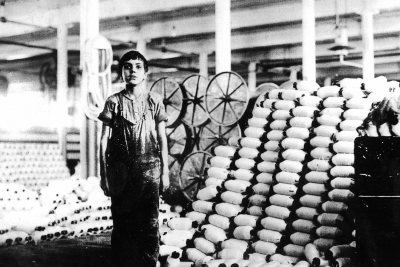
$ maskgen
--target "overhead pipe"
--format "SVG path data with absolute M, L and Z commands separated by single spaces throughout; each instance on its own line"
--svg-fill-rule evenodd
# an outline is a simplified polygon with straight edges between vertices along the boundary
M 40 49 L 49 50 L 53 52 L 56 52 L 57 50 L 58 49 L 49 47 L 45 46 L 42 46 L 34 45 L 18 42 L 7 40 L 0 40 L 0 44 L 11 45 L 21 46 L 25 47 L 32 48 Z
M 182 54 L 180 55 L 193 56 L 197 54 L 193 53 L 189 54 L 187 53 L 171 49 L 165 48 L 165 42 L 163 47 L 153 47 L 153 46 L 149 48 L 146 42 L 146 46 L 144 45 L 144 41 L 141 45 L 139 40 L 139 42 L 125 41 L 109 38 L 107 37 L 108 40 L 112 42 L 127 45 L 132 48 L 136 48 L 137 50 L 143 54 L 142 52 L 149 49 L 153 50 L 157 50 L 167 52 L 172 52 Z M 149 60 L 148 65 L 152 67 L 165 68 L 175 68 L 180 71 L 196 72 L 200 72 L 198 68 L 188 67 L 184 67 L 166 64 L 153 62 L 154 61 Z
M 131 47 L 136 47 L 136 43 L 131 41 L 124 41 L 112 38 L 110 38 L 106 36 L 104 36 L 108 39 L 107 40 L 113 43 L 117 43 L 111 46 L 125 45 Z
M 5 17 L 0 17 L 0 22 L 5 23 L 10 23 L 19 25 L 24 26 L 32 27 L 40 29 L 47 29 L 55 31 L 57 30 L 56 28 L 49 26 L 43 26 L 32 24 L 22 22 L 13 20 L 10 20 Z
M 356 62 L 345 61 L 344 59 L 344 55 L 342 54 L 339 55 L 339 60 L 340 64 L 348 66 L 350 66 L 358 68 L 363 68 L 363 65 L 362 64 L 354 63 Z
M 149 66 L 161 68 L 175 68 L 180 71 L 197 72 L 195 73 L 199 72 L 199 69 L 197 68 L 183 67 L 171 65 L 159 63 L 157 63 L 150 61 L 148 64 Z
M 176 53 L 181 55 L 184 56 L 189 56 L 198 55 L 194 53 L 188 53 L 181 51 L 169 48 L 166 47 L 166 42 L 164 38 L 162 38 L 161 41 L 161 43 L 159 47 L 151 47 L 152 49 L 156 49 L 164 53 L 168 52 L 172 53 Z
M 287 60 L 275 60 L 261 61 L 262 66 L 267 69 L 271 68 L 280 67 L 289 67 L 293 65 L 300 64 L 301 64 L 302 60 L 301 58 L 297 58 L 289 61 Z M 316 61 L 318 64 L 329 63 L 334 63 L 338 62 L 336 56 L 319 56 Z M 387 52 L 383 54 L 376 54 L 375 56 L 376 58 L 387 57 L 393 57 L 400 56 L 399 52 Z M 361 53 L 359 53 L 351 55 L 351 59 L 354 60 L 362 60 L 362 56 Z
M 11 23 L 19 25 L 32 27 L 42 29 L 46 29 L 57 30 L 56 28 L 49 26 L 44 26 L 28 23 L 19 21 L 11 20 L 8 19 L 4 16 L 6 12 L 5 11 L 5 6 L 6 2 L 7 1 L 3 0 L 0 3 L 0 22 L 3 23 Z

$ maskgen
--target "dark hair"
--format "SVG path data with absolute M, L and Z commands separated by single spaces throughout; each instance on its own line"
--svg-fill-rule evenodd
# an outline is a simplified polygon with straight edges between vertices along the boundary
M 139 52 L 135 50 L 131 50 L 124 54 L 121 58 L 118 65 L 118 73 L 121 77 L 122 75 L 122 68 L 125 62 L 126 62 L 132 59 L 133 60 L 141 60 L 143 63 L 144 69 L 146 73 L 148 70 L 148 62 L 144 56 Z

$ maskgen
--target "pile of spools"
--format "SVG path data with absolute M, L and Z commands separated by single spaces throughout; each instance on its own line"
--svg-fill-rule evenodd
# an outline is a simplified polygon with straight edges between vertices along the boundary
M 37 244 L 65 239 L 81 238 L 85 240 L 87 236 L 109 235 L 113 227 L 110 198 L 105 196 L 100 187 L 99 177 L 91 177 L 83 179 L 76 175 L 70 176 L 57 144 L 47 143 L 29 143 L 5 142 L 0 144 L 0 247 L 18 245 Z M 190 231 L 188 227 L 188 218 L 181 218 L 182 207 L 176 206 L 170 206 L 161 200 L 159 221 L 162 246 L 160 250 L 162 260 L 175 261 L 180 259 L 175 258 L 181 247 L 186 247 L 186 239 L 191 239 L 196 224 L 189 223 Z M 185 236 L 183 244 L 178 242 Z
M 84 179 L 74 176 L 67 179 L 54 180 L 37 192 L 27 189 L 24 185 L 13 183 L 0 183 L 0 247 L 6 246 L 30 244 L 39 244 L 43 242 L 55 241 L 61 239 L 71 239 L 89 236 L 109 234 L 113 227 L 111 212 L 110 208 L 111 204 L 110 198 L 105 196 L 99 185 L 99 179 L 95 177 Z M 160 200 L 160 210 L 159 217 L 161 240 L 160 254 L 163 260 L 170 255 L 169 262 L 177 254 L 181 257 L 181 248 L 186 246 L 187 239 L 191 239 L 197 225 L 187 218 L 181 218 L 182 207 L 178 206 L 171 206 Z
M 79 237 L 85 235 L 93 235 L 112 231 L 112 221 L 110 209 L 110 199 L 104 195 L 99 185 L 99 179 L 95 177 L 90 177 L 86 179 L 81 179 L 76 176 L 71 177 L 57 143 L 35 142 L 23 142 L 12 141 L 0 143 L 0 246 L 6 246 L 31 243 L 37 243 L 59 239 Z
M 189 218 L 181 217 L 181 208 L 177 206 L 171 206 L 165 203 L 161 203 L 160 206 L 159 222 L 160 226 L 159 230 L 161 238 L 160 237 L 161 244 L 159 253 L 160 265 L 167 267 L 179 266 L 184 267 L 193 265 L 193 263 L 188 261 L 180 261 L 183 252 L 182 249 L 186 247 L 188 243 L 192 238 L 198 226 L 198 223 Z
M 58 179 L 63 179 L 70 176 L 68 169 L 65 165 L 65 161 L 61 155 L 58 144 L 42 143 L 27 143 L 5 142 L 0 142 L 0 182 L 9 183 L 18 183 L 23 185 L 30 189 L 37 191 L 41 188 L 47 186 L 50 181 Z
M 32 242 L 37 243 L 59 239 L 79 237 L 85 235 L 93 235 L 110 232 L 112 229 L 112 221 L 110 207 L 110 199 L 104 195 L 100 188 L 98 179 L 94 177 L 90 177 L 87 179 L 81 179 L 74 177 L 67 179 L 51 181 L 48 186 L 42 188 L 38 193 L 28 189 L 22 185 L 13 183 L 1 184 L 0 189 L 0 246 L 5 246 L 30 243 Z
M 248 127 L 243 138 L 230 140 L 230 145 L 216 147 L 207 174 L 206 186 L 197 193 L 197 200 L 192 203 L 192 210 L 186 214 L 187 218 L 200 224 L 199 229 L 193 236 L 184 251 L 182 260 L 193 262 L 195 266 L 280 266 L 355 266 L 355 234 L 354 218 L 351 212 L 351 203 L 355 196 L 353 191 L 354 177 L 354 139 L 360 135 L 357 131 L 369 113 L 373 102 L 382 101 L 385 95 L 376 93 L 394 85 L 379 77 L 370 83 L 364 83 L 359 79 L 344 79 L 339 84 L 320 88 L 317 84 L 302 81 L 295 84 L 293 90 L 274 89 L 266 94 L 264 100 L 253 111 L 253 117 L 248 120 Z M 397 82 L 394 91 L 398 90 Z

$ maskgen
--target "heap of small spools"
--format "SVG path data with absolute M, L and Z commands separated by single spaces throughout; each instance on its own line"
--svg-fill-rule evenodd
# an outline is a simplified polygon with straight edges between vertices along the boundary
M 320 88 L 317 84 L 303 81 L 295 83 L 293 90 L 274 89 L 266 94 L 264 100 L 253 111 L 253 117 L 248 120 L 248 127 L 243 138 L 230 140 L 230 145 L 216 147 L 207 174 L 206 186 L 197 193 L 197 200 L 192 203 L 192 211 L 187 213 L 186 217 L 201 224 L 184 250 L 182 261 L 191 261 L 196 266 L 280 266 L 351 266 L 355 264 L 355 234 L 354 218 L 351 212 L 351 203 L 355 196 L 353 191 L 354 179 L 354 139 L 360 135 L 358 131 L 369 114 L 373 103 L 384 99 L 385 94 L 380 91 L 398 91 L 398 84 L 380 77 L 368 83 L 364 82 L 360 79 L 344 79 L 339 84 Z
M 100 188 L 98 178 L 94 177 L 90 177 L 87 179 L 81 179 L 73 176 L 68 179 L 52 180 L 48 186 L 42 188 L 38 193 L 28 189 L 24 186 L 20 184 L 10 183 L 2 183 L 0 187 L 0 246 L 6 246 L 31 243 L 32 242 L 37 243 L 65 238 L 73 238 L 88 235 L 93 235 L 110 232 L 112 229 L 112 220 L 110 208 L 110 199 L 104 195 Z
M 159 225 L 160 239 L 161 243 L 159 253 L 160 266 L 179 266 L 183 267 L 188 266 L 193 266 L 192 262 L 181 261 L 182 253 L 182 249 L 186 247 L 189 240 L 191 240 L 198 227 L 198 223 L 189 218 L 181 217 L 182 207 L 178 205 L 172 206 L 161 201 L 159 211 Z
M 65 179 L 70 176 L 68 169 L 62 156 L 58 144 L 44 143 L 28 143 L 6 142 L 0 142 L 0 182 L 9 183 L 18 183 L 23 185 L 30 189 L 37 191 L 43 187 L 47 186 L 51 180 Z
M 63 179 L 50 181 L 48 186 L 43 187 L 39 192 L 31 190 L 20 184 L 12 183 L 0 183 L 0 247 L 7 246 L 31 244 L 38 244 L 55 241 L 62 239 L 86 238 L 88 236 L 104 235 L 109 236 L 113 228 L 113 223 L 110 209 L 111 205 L 110 198 L 105 196 L 100 187 L 100 180 L 94 176 L 83 180 L 77 176 L 73 176 L 68 179 Z M 182 207 L 178 205 L 168 205 L 160 198 L 159 220 L 161 240 L 160 253 L 161 262 L 171 263 L 178 261 L 182 254 L 182 249 L 192 237 L 198 225 L 188 218 L 181 218 Z M 188 266 L 192 265 L 191 261 Z

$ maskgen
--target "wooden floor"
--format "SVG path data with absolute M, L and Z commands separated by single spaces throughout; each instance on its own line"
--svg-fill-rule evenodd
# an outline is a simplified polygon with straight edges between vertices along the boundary
M 99 267 L 112 266 L 111 256 L 110 235 L 105 236 L 90 236 L 82 238 L 59 240 L 41 243 L 37 245 L 31 244 L 6 247 L 0 248 L 0 267 L 85 267 Z

